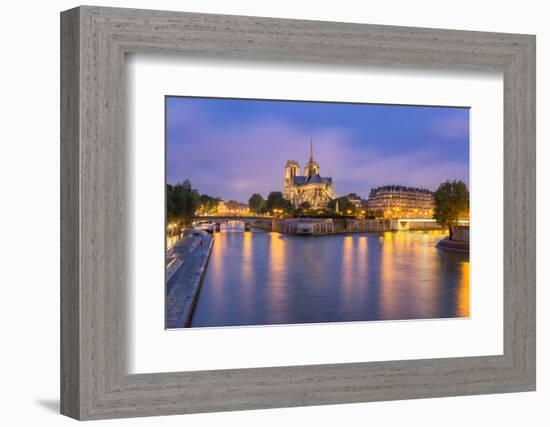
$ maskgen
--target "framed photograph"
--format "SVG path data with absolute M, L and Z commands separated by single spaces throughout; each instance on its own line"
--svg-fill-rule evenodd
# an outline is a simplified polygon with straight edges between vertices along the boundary
M 61 13 L 61 232 L 61 413 L 82 420 L 526 391 L 535 390 L 535 36 L 528 35 L 366 25 L 82 6 Z
M 470 318 L 469 233 L 469 108 L 251 99 L 231 99 L 167 96 L 165 105 L 166 123 L 166 209 L 167 215 L 166 328 L 206 327 L 447 318 Z

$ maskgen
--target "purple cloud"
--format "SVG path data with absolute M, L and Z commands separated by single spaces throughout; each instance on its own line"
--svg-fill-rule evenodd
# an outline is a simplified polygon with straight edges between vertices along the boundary
M 322 176 L 333 176 L 336 194 L 342 195 L 355 192 L 366 198 L 370 189 L 377 186 L 392 184 L 415 186 L 434 189 L 442 182 L 448 179 L 460 179 L 468 183 L 468 165 L 464 160 L 441 154 L 450 147 L 445 141 L 466 136 L 466 158 L 467 154 L 468 121 L 452 115 L 432 117 L 425 125 L 430 130 L 421 139 L 422 143 L 413 142 L 403 145 L 403 149 L 389 150 L 382 131 L 379 136 L 359 132 L 352 126 L 323 125 L 305 126 L 296 119 L 274 114 L 253 118 L 243 115 L 242 119 L 220 122 L 224 117 L 193 105 L 182 103 L 177 105 L 177 112 L 169 115 L 170 138 L 167 145 L 167 183 L 174 183 L 189 179 L 200 192 L 214 196 L 246 202 L 252 193 L 259 192 L 265 197 L 271 191 L 282 191 L 284 166 L 288 159 L 298 160 L 302 169 L 309 155 L 309 139 L 313 138 L 315 160 L 320 164 Z

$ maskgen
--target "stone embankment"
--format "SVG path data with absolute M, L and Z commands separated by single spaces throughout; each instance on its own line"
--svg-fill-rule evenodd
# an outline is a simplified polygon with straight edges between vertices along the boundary
M 274 231 L 286 234 L 297 235 L 321 235 L 347 233 L 381 232 L 388 231 L 423 230 L 439 230 L 443 228 L 434 222 L 427 222 L 423 220 L 410 220 L 404 219 L 400 220 L 378 219 L 329 218 L 310 218 L 274 218 L 270 220 L 250 221 L 251 226 L 269 231 Z
M 165 324 L 167 329 L 190 327 L 193 311 L 196 304 L 212 248 L 214 238 L 208 232 L 192 230 L 187 232 L 185 236 L 171 248 L 168 254 L 168 263 L 166 271 L 166 320 Z
M 456 252 L 465 254 L 469 254 L 469 243 L 460 241 L 451 241 L 446 237 L 438 242 L 436 246 L 440 249 L 447 251 Z
M 453 240 L 451 240 L 447 237 L 443 239 L 437 243 L 437 247 L 442 250 L 456 252 L 465 254 L 469 254 L 469 234 L 469 226 L 458 226 L 453 228 Z

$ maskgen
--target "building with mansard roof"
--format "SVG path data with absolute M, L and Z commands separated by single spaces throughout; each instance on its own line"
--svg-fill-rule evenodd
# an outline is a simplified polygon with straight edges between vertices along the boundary
M 367 203 L 367 210 L 383 212 L 385 218 L 422 218 L 431 219 L 433 215 L 433 210 L 435 206 L 435 202 L 433 192 L 427 189 L 402 186 L 398 185 L 389 185 L 371 189 Z

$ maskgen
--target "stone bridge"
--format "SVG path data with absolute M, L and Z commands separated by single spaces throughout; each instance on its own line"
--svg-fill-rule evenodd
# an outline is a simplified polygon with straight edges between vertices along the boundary
M 199 216 L 195 217 L 195 221 L 207 221 L 216 224 L 216 231 L 219 231 L 219 225 L 231 221 L 238 221 L 244 223 L 245 229 L 249 229 L 250 226 L 270 231 L 273 229 L 273 221 L 277 221 L 281 219 L 279 219 L 268 216 L 264 216 L 256 215 L 258 216 L 244 215 L 220 215 L 216 216 Z

